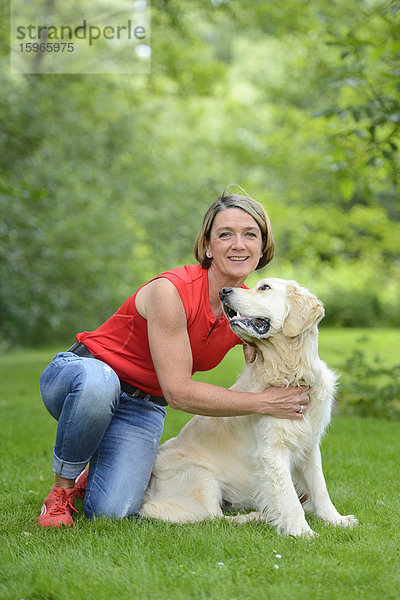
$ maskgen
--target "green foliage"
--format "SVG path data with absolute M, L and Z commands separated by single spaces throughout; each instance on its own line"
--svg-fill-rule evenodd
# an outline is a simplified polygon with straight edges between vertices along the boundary
M 365 167 L 378 167 L 389 178 L 396 182 L 399 174 L 399 143 L 400 111 L 398 74 L 399 40 L 400 25 L 398 17 L 400 6 L 398 2 L 367 3 L 362 1 L 358 18 L 352 21 L 332 22 L 328 32 L 329 39 L 328 44 L 337 48 L 340 65 L 331 81 L 338 89 L 339 103 L 324 111 L 325 116 L 335 117 L 337 122 L 342 121 L 342 125 L 338 127 L 340 137 L 358 138 L 357 146 L 363 152 L 340 167 L 349 174 L 349 179 L 343 178 L 343 183 L 347 183 L 345 195 L 350 199 L 353 195 L 351 191 L 351 169 L 363 160 Z
M 400 294 L 399 175 L 399 2 L 359 0 L 265 2 L 156 0 L 152 1 L 152 69 L 150 75 L 20 75 L 9 74 L 7 8 L 4 4 L 0 35 L 4 42 L 0 56 L 0 110 L 2 151 L 0 169 L 0 301 L 1 335 L 5 343 L 32 343 L 71 336 L 78 330 L 93 328 L 116 309 L 140 284 L 164 270 L 193 260 L 192 247 L 204 211 L 228 183 L 237 182 L 267 207 L 277 240 L 277 254 L 270 268 L 277 277 L 287 273 L 314 291 L 322 290 L 328 301 L 330 323 L 357 325 L 372 323 L 400 324 L 397 298 Z M 334 296 L 337 283 L 346 293 Z
M 400 420 L 400 364 L 389 365 L 380 357 L 376 355 L 372 362 L 368 360 L 362 350 L 356 349 L 347 359 L 341 370 L 342 372 L 340 391 L 341 409 L 345 414 L 353 415 L 379 417 L 394 420 Z

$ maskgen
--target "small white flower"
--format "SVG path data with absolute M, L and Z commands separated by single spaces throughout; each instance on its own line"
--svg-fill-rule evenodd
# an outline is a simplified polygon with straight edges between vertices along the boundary
M 224 566 L 224 563 L 222 562 L 218 562 L 218 566 Z
M 279 570 L 279 565 L 275 564 L 274 563 L 273 568 L 277 570 L 278 568 Z
M 283 556 L 279 554 L 275 554 L 275 556 L 277 559 L 281 559 L 282 557 Z

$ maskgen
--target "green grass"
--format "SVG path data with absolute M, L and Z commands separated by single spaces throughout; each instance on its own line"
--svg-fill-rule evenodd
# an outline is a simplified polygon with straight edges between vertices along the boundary
M 0 425 L 1 429 L 0 494 L 0 600 L 59 600 L 116 599 L 120 600 L 209 599 L 222 600 L 361 599 L 400 599 L 400 487 L 399 483 L 400 423 L 369 419 L 334 418 L 322 446 L 324 469 L 332 499 L 341 513 L 355 513 L 361 523 L 353 529 L 335 529 L 311 519 L 311 526 L 320 534 L 317 539 L 307 540 L 280 537 L 270 526 L 249 523 L 239 528 L 222 520 L 185 526 L 130 520 L 121 521 L 87 520 L 81 509 L 72 530 L 40 530 L 35 523 L 43 499 L 52 483 L 51 457 L 56 425 L 41 403 L 38 388 L 39 373 L 57 349 L 11 351 L 0 356 Z M 331 366 L 338 367 L 365 332 L 350 330 L 322 330 L 321 335 L 321 355 Z M 397 333 L 389 330 L 366 331 L 371 340 L 362 342 L 366 352 L 383 354 L 388 361 L 400 363 Z M 208 374 L 208 379 L 230 386 L 242 362 L 240 353 L 234 352 L 218 371 Z M 169 410 L 164 438 L 174 435 L 189 416 Z

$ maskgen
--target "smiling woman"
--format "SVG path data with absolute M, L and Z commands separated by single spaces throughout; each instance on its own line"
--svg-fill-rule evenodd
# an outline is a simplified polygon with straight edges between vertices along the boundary
M 85 493 L 84 508 L 88 517 L 106 515 L 118 518 L 137 515 L 150 477 L 163 427 L 167 405 L 193 414 L 223 416 L 267 414 L 283 418 L 302 419 L 299 406 L 307 407 L 308 397 L 304 388 L 270 388 L 260 393 L 247 393 L 192 380 L 195 371 L 207 371 L 218 365 L 230 349 L 241 342 L 230 327 L 220 302 L 220 290 L 231 286 L 242 287 L 249 274 L 267 264 L 273 257 L 274 241 L 268 217 L 260 204 L 248 196 L 222 195 L 208 210 L 196 241 L 195 253 L 200 264 L 178 267 L 160 275 L 140 288 L 104 323 L 94 331 L 79 333 L 75 344 L 54 358 L 41 376 L 41 394 L 47 409 L 59 421 L 54 451 L 53 466 L 55 485 L 45 501 L 38 522 L 41 526 L 72 526 L 75 495 Z M 253 322 L 262 334 L 269 324 L 256 318 Z M 78 476 L 90 460 L 89 473 Z
M 221 276 L 231 279 L 231 285 L 241 286 L 248 274 L 256 269 L 259 262 L 262 257 L 262 232 L 252 217 L 239 208 L 231 208 L 217 214 L 214 220 L 209 239 L 205 241 L 206 257 L 211 260 L 210 273 L 218 281 Z
M 228 209 L 239 209 L 243 212 L 247 213 L 253 220 L 250 225 L 250 229 L 248 233 L 248 238 L 257 233 L 257 225 L 262 238 L 262 255 L 259 259 L 256 269 L 259 269 L 267 265 L 272 259 L 274 254 L 275 242 L 270 221 L 262 205 L 248 196 L 232 194 L 227 195 L 223 194 L 216 202 L 211 205 L 205 215 L 202 226 L 196 239 L 195 246 L 195 256 L 203 268 L 210 268 L 212 256 L 207 256 L 206 251 L 206 245 L 210 240 L 211 233 L 214 223 L 215 218 L 219 213 Z M 230 236 L 230 232 L 226 232 L 222 231 L 221 234 Z

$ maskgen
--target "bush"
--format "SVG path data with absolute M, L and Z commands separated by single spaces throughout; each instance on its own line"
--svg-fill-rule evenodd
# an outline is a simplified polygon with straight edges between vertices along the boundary
M 324 303 L 326 314 L 325 321 L 327 325 L 343 327 L 376 327 L 385 323 L 386 319 L 385 311 L 383 305 L 375 291 L 363 289 L 359 290 L 339 288 L 335 288 L 328 291 L 324 298 Z
M 395 420 L 400 419 L 400 365 L 386 366 L 380 357 L 376 356 L 372 363 L 368 362 L 364 353 L 359 350 L 354 350 L 342 368 L 342 374 L 338 397 L 340 410 L 344 413 L 351 415 L 385 418 Z

